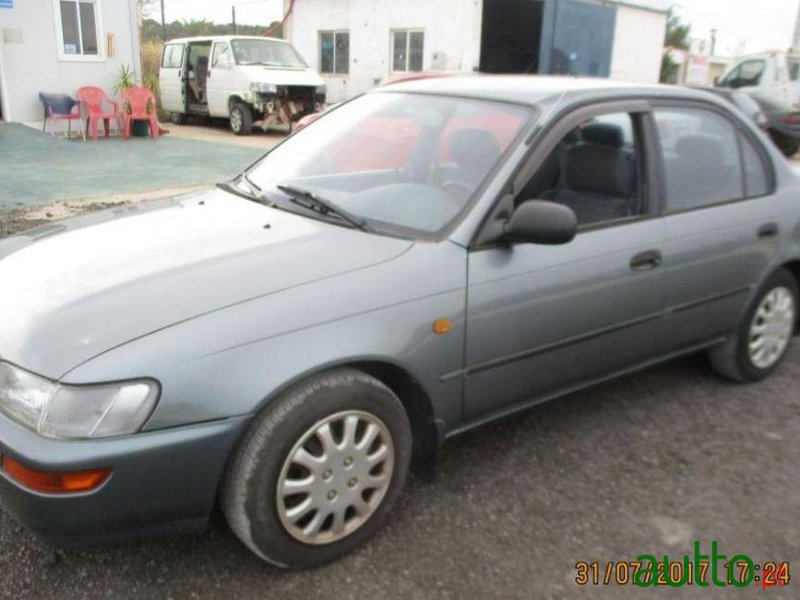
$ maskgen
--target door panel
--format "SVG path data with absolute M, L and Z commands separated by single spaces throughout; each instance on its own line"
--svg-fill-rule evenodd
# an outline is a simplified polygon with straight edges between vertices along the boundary
M 667 280 L 667 306 L 669 313 L 665 322 L 666 341 L 673 348 L 690 345 L 728 334 L 736 327 L 744 312 L 754 287 L 758 284 L 777 253 L 777 237 L 759 237 L 759 230 L 766 225 L 779 222 L 779 213 L 771 196 L 666 217 L 667 241 L 664 262 Z
M 170 112 L 185 112 L 183 92 L 183 60 L 184 44 L 167 44 L 164 48 L 159 76 L 160 95 L 163 109 Z
M 662 353 L 663 347 L 658 338 L 659 322 L 664 306 L 664 274 L 661 268 L 634 270 L 631 260 L 642 253 L 660 249 L 665 237 L 663 220 L 652 219 L 579 234 L 572 243 L 562 246 L 521 244 L 472 252 L 469 257 L 466 354 L 465 419 L 470 420 L 521 402 L 528 402 L 643 362 Z
M 225 117 L 229 116 L 228 100 L 232 92 L 236 66 L 233 61 L 231 50 L 227 42 L 216 42 L 213 47 L 207 77 L 206 91 L 210 116 Z

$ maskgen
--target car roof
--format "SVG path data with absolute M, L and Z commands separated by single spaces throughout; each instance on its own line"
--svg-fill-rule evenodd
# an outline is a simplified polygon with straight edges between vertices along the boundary
M 577 101 L 582 99 L 609 100 L 635 97 L 698 100 L 721 103 L 717 97 L 707 91 L 669 85 L 628 83 L 598 78 L 582 78 L 558 76 L 466 74 L 446 77 L 436 77 L 397 82 L 389 86 L 377 87 L 369 93 L 411 92 L 461 96 L 482 99 L 536 105 L 554 100 Z
M 206 41 L 220 41 L 243 40 L 266 40 L 289 44 L 288 41 L 278 38 L 259 36 L 226 35 L 209 35 L 207 36 L 200 36 L 177 38 L 168 40 L 164 43 L 182 43 Z

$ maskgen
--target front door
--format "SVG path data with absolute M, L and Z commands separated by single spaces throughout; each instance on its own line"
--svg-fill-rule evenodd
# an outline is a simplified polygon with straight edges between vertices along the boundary
M 234 64 L 231 48 L 229 42 L 216 42 L 213 48 L 207 76 L 207 89 L 209 112 L 212 116 L 221 117 L 227 117 L 229 113 L 228 100 L 233 92 Z
M 163 109 L 170 112 L 179 113 L 185 112 L 183 69 L 183 60 L 185 44 L 179 43 L 168 43 L 164 47 L 159 75 L 160 96 Z
M 517 204 L 528 199 L 543 199 L 564 204 L 576 211 L 580 228 L 574 242 L 561 246 L 524 244 L 498 245 L 473 250 L 469 255 L 465 375 L 465 421 L 479 420 L 484 414 L 508 411 L 609 376 L 658 356 L 663 350 L 658 336 L 664 305 L 664 273 L 660 266 L 665 234 L 663 221 L 655 217 L 645 174 L 651 152 L 643 152 L 644 113 L 622 112 L 583 116 L 562 140 L 554 139 L 554 147 L 516 199 Z

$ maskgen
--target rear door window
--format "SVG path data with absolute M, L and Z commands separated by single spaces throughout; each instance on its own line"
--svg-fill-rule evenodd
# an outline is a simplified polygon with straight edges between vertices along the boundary
M 666 208 L 669 213 L 694 209 L 729 201 L 745 198 L 744 182 L 739 151 L 738 132 L 732 122 L 712 110 L 689 108 L 665 108 L 654 111 L 660 142 L 665 176 Z
M 746 135 L 740 133 L 742 148 L 742 153 L 745 172 L 745 176 L 746 194 L 748 198 L 753 198 L 766 195 L 770 192 L 770 180 L 769 175 L 761 153 L 757 150 L 753 141 Z

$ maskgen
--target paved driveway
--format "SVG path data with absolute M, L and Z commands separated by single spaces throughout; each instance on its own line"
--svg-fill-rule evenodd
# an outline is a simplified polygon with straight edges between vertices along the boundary
M 165 136 L 156 141 L 146 138 L 132 138 L 128 141 L 112 138 L 86 142 L 43 135 L 37 131 L 20 124 L 0 124 L 0 209 L 14 207 L 48 204 L 60 200 L 101 197 L 124 193 L 209 184 L 229 179 L 264 153 L 269 145 L 249 147 Z

